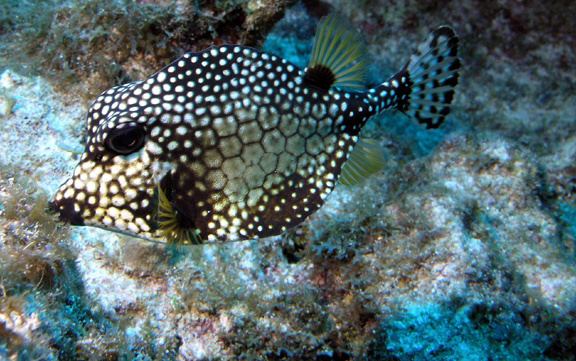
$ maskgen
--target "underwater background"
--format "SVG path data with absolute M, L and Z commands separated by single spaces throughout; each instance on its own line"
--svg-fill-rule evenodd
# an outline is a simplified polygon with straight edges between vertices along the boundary
M 389 0 L 327 1 L 263 0 L 101 0 L 0 0 L 0 360 L 572 360 L 576 359 L 576 2 L 567 0 L 433 1 Z M 115 85 L 144 78 L 187 51 L 199 51 L 213 44 L 238 43 L 262 48 L 303 67 L 307 64 L 318 19 L 334 10 L 348 19 L 365 37 L 371 60 L 369 82 L 378 84 L 401 68 L 428 33 L 443 24 L 452 26 L 460 37 L 462 73 L 450 116 L 438 130 L 426 130 L 401 114 L 390 112 L 371 120 L 364 131 L 367 136 L 378 139 L 386 153 L 386 168 L 358 186 L 337 186 L 325 205 L 303 224 L 279 237 L 214 245 L 184 246 L 157 244 L 90 227 L 69 227 L 46 212 L 47 202 L 76 165 L 86 137 L 84 117 L 94 96 Z

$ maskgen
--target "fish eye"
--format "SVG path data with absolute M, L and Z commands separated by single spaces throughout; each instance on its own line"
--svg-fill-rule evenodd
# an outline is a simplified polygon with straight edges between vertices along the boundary
M 107 145 L 110 150 L 121 155 L 127 155 L 135 152 L 141 148 L 144 144 L 146 133 L 144 127 L 137 125 L 130 125 L 123 128 L 112 129 L 108 138 Z

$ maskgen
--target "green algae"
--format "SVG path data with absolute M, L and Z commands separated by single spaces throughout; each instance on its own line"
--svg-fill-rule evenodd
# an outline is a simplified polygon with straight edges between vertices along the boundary
M 38 249 L 50 244 L 54 244 L 66 237 L 67 233 L 63 231 L 64 226 L 59 223 L 56 216 L 48 212 L 48 195 L 38 185 L 35 179 L 31 178 L 25 170 L 0 165 L 0 189 L 4 190 L 0 196 L 0 202 L 4 208 L 2 216 L 8 222 L 7 233 L 9 237 L 5 240 L 5 244 L 9 246 L 19 245 L 28 249 L 32 246 Z
M 8 1 L 2 3 L 2 17 L 7 20 L 4 38 L 7 44 L 0 48 L 0 52 L 9 60 L 8 65 L 26 73 L 43 74 L 60 80 L 56 84 L 65 89 L 72 85 L 76 85 L 79 78 L 87 82 L 85 86 L 89 96 L 93 96 L 103 89 L 137 75 L 137 71 L 132 72 L 123 68 L 120 64 L 128 61 L 130 57 L 138 55 L 159 60 L 174 56 L 173 50 L 168 48 L 167 38 L 166 34 L 176 30 L 169 27 L 174 18 L 174 8 L 169 6 L 152 5 L 123 0 L 94 1 L 90 0 L 73 0 L 62 2 L 50 0 L 37 1 Z M 159 66 L 158 61 L 153 64 Z
M 61 240 L 68 237 L 66 228 L 58 224 L 55 216 L 47 212 L 47 195 L 25 171 L 2 165 L 0 176 L 0 203 L 4 206 L 0 213 L 0 226 L 3 232 L 0 245 L 0 300 L 1 298 L 0 316 L 8 321 L 0 323 L 0 349 L 5 348 L 8 355 L 16 355 L 33 359 L 43 356 L 53 359 L 50 355 L 62 354 L 71 355 L 73 347 L 66 339 L 69 331 L 63 331 L 62 338 L 57 338 L 53 331 L 42 329 L 46 326 L 73 329 L 78 323 L 65 321 L 72 315 L 79 317 L 76 310 L 66 316 L 60 315 L 70 307 L 63 307 L 74 295 L 78 294 L 79 283 L 74 271 L 74 263 L 72 253 L 60 244 Z M 31 336 L 23 336 L 22 332 L 37 332 L 35 344 L 29 344 L 27 339 Z
M 150 2 L 126 0 L 49 0 L 31 1 L 8 0 L 0 3 L 0 68 L 9 67 L 24 74 L 41 75 L 48 77 L 59 91 L 66 93 L 76 92 L 89 99 L 114 85 L 146 77 L 186 51 L 203 49 L 215 43 L 242 43 L 253 45 L 261 41 L 265 33 L 282 14 L 288 0 L 277 2 L 272 5 L 259 1 L 219 1 L 215 3 L 181 2 Z

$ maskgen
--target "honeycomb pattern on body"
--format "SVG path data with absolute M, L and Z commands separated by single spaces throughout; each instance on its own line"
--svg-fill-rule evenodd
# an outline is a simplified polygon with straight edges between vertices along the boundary
M 304 72 L 283 59 L 249 48 L 237 46 L 211 47 L 200 53 L 188 53 L 146 80 L 119 86 L 104 93 L 92 104 L 87 121 L 88 142 L 85 151 L 72 179 L 65 183 L 55 197 L 60 207 L 71 207 L 80 214 L 85 224 L 100 225 L 147 237 L 157 237 L 154 220 L 155 187 L 168 175 L 171 180 L 171 200 L 178 211 L 191 221 L 200 232 L 201 238 L 209 241 L 242 239 L 279 234 L 302 221 L 319 208 L 334 186 L 343 165 L 358 138 L 358 133 L 367 119 L 383 106 L 377 94 L 318 89 L 303 83 Z M 139 152 L 125 156 L 112 154 L 105 146 L 110 130 L 135 125 L 143 125 L 146 130 L 146 143 Z

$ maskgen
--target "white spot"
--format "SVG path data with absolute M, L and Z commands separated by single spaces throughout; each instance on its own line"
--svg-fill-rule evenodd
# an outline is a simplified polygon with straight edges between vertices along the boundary
M 162 148 L 156 143 L 149 141 L 146 148 L 148 151 L 149 152 L 153 154 L 158 155 L 162 154 Z
M 213 115 L 217 115 L 221 113 L 221 109 L 219 105 L 213 105 L 210 107 L 210 111 Z
M 123 206 L 125 204 L 125 200 L 122 196 L 116 195 L 112 197 L 112 203 L 114 206 L 119 207 Z
M 86 191 L 89 193 L 95 193 L 97 189 L 97 185 L 95 181 L 88 181 L 86 185 Z
M 185 135 L 187 132 L 187 128 L 183 126 L 179 126 L 176 130 L 176 132 L 180 135 Z

